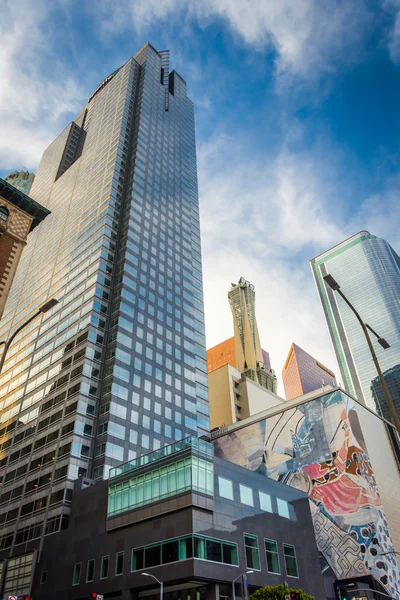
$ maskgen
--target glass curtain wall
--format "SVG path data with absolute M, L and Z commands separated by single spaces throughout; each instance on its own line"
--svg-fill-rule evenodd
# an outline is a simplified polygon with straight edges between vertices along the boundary
M 0 477 L 3 483 L 0 499 L 0 519 L 3 523 L 0 541 L 0 551 L 15 546 L 22 549 L 26 542 L 66 527 L 74 480 L 81 477 L 107 477 L 111 467 L 190 434 L 198 435 L 209 429 L 195 140 L 193 103 L 186 96 L 186 83 L 176 72 L 168 73 L 168 52 L 159 53 L 148 44 L 136 56 L 104 80 L 92 94 L 82 112 L 44 152 L 30 195 L 52 211 L 49 219 L 30 235 L 19 266 L 0 327 L 0 339 L 5 339 L 51 296 L 60 300 L 54 308 L 27 327 L 11 346 L 0 380 Z
M 374 399 L 374 384 L 377 374 L 370 352 L 361 327 L 354 314 L 339 295 L 326 286 L 323 280 L 323 275 L 331 274 L 340 285 L 343 292 L 359 313 L 363 320 L 390 344 L 390 348 L 384 349 L 378 344 L 374 334 L 370 334 L 382 371 L 387 373 L 389 383 L 389 376 L 400 362 L 400 258 L 389 244 L 366 231 L 362 231 L 313 259 L 311 264 L 335 350 L 345 388 L 359 400 L 365 402 L 371 409 L 380 411 L 376 406 L 376 396 Z M 394 400 L 400 412 L 400 399 L 398 392 L 394 389 Z

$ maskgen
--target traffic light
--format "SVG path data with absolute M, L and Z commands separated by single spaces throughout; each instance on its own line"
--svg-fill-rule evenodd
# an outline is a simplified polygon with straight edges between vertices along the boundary
M 300 593 L 297 591 L 292 591 L 291 590 L 290 595 L 291 600 L 300 600 Z
M 95 592 L 94 591 L 91 595 L 91 599 L 93 600 L 97 600 L 97 593 Z
M 22 596 L 23 600 L 30 600 L 30 596 L 28 595 L 24 595 Z

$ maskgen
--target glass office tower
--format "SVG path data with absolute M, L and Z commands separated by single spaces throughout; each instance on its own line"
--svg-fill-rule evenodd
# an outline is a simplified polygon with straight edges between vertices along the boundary
M 158 52 L 148 43 L 137 55 L 103 81 L 89 98 L 82 112 L 44 152 L 30 195 L 52 211 L 39 233 L 33 232 L 21 260 L 1 324 L 0 339 L 5 339 L 47 299 L 55 297 L 60 303 L 25 329 L 10 348 L 0 381 L 1 423 L 0 428 L 2 488 L 0 493 L 1 555 L 25 552 L 36 545 L 41 537 L 67 526 L 74 479 L 108 477 L 109 468 L 189 435 L 202 435 L 209 427 L 194 116 L 193 103 L 187 98 L 185 81 L 174 71 L 169 70 L 169 51 Z
M 382 371 L 389 373 L 400 361 L 400 258 L 386 241 L 378 238 L 366 231 L 361 231 L 313 259 L 311 264 L 330 332 L 340 369 L 344 385 L 349 392 L 376 411 L 376 406 L 373 389 L 377 373 L 361 327 L 354 314 L 339 295 L 331 290 L 323 281 L 323 276 L 330 273 L 340 285 L 343 292 L 359 313 L 362 319 L 390 344 L 390 348 L 383 350 L 371 332 L 371 337 Z M 398 403 L 400 399 L 394 395 L 393 400 Z M 386 410 L 382 408 L 383 414 L 388 414 Z
M 282 379 L 284 387 L 286 400 L 290 400 L 317 390 L 326 385 L 336 387 L 336 383 L 335 374 L 329 369 L 296 344 L 292 342 L 282 373 Z

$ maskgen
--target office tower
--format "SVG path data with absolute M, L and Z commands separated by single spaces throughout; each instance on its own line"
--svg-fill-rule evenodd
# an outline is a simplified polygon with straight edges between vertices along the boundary
M 45 149 L 30 195 L 52 211 L 38 235 L 35 229 L 23 254 L 3 318 L 0 340 L 16 327 L 44 301 L 54 296 L 60 303 L 36 321 L 12 345 L 0 380 L 1 418 L 1 487 L 0 508 L 2 556 L 16 555 L 41 546 L 41 537 L 67 527 L 74 480 L 106 478 L 111 467 L 189 435 L 200 435 L 209 430 L 199 220 L 193 103 L 187 98 L 185 81 L 175 71 L 169 72 L 169 51 L 157 52 L 149 43 L 133 58 L 109 76 L 93 92 L 79 116 Z
M 29 233 L 38 226 L 49 213 L 48 210 L 6 181 L 0 178 L 0 318 L 1 318 L 20 258 Z
M 393 400 L 396 412 L 400 415 L 400 364 L 398 364 L 383 372 L 383 376 L 391 397 Z M 382 386 L 378 375 L 371 382 L 371 391 L 376 407 L 376 411 L 389 421 L 393 420 L 392 419 L 391 415 Z
M 336 386 L 335 376 L 333 372 L 326 367 L 297 345 L 292 343 L 291 347 L 282 372 L 282 376 L 284 387 L 286 400 L 290 400 L 297 397 L 317 390 L 326 385 Z
M 374 334 L 369 334 L 383 372 L 389 371 L 399 363 L 400 349 L 400 258 L 387 242 L 365 231 L 361 231 L 311 260 L 311 265 L 325 314 L 341 373 L 343 383 L 347 390 L 358 399 L 365 402 L 371 409 L 375 410 L 375 403 L 371 389 L 377 374 L 363 331 L 355 315 L 338 294 L 325 284 L 323 277 L 327 274 L 331 274 L 341 287 L 342 291 L 361 316 L 362 320 L 390 344 L 390 348 L 384 349 L 378 344 Z M 398 403 L 399 397 L 394 395 L 393 401 Z
M 241 277 L 238 284 L 231 284 L 231 289 L 228 293 L 228 295 L 233 317 L 234 328 L 235 348 L 237 368 L 244 376 L 258 383 L 262 386 L 276 393 L 277 389 L 277 379 L 274 373 L 266 370 L 263 359 L 263 353 L 260 342 L 255 312 L 255 286 Z
M 27 195 L 29 195 L 35 177 L 34 173 L 29 173 L 31 172 L 20 170 L 22 171 L 16 171 L 7 176 L 5 180 L 6 181 Z

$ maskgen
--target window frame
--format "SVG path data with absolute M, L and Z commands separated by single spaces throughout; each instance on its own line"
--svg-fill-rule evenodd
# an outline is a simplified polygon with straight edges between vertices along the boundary
M 145 555 L 146 549 L 156 546 L 160 546 L 160 559 L 161 561 L 159 565 L 155 565 L 156 567 L 168 565 L 174 563 L 181 562 L 187 560 L 191 560 L 193 557 L 193 535 L 189 534 L 184 536 L 169 538 L 158 543 L 135 547 L 131 549 L 131 573 L 136 572 L 142 570 L 146 568 L 154 568 L 152 567 L 146 567 L 144 566 L 138 569 L 133 569 L 133 559 L 135 551 L 143 550 L 143 566 L 145 563 Z M 174 542 L 178 542 L 179 550 L 179 556 L 180 554 L 180 542 L 190 539 L 191 543 L 191 552 L 192 556 L 189 556 L 185 558 L 179 558 L 175 561 L 165 562 L 165 564 L 162 560 L 163 556 L 162 551 L 162 547 L 167 544 Z
M 109 571 L 110 555 L 104 555 L 106 556 L 102 556 L 101 560 L 100 571 L 100 580 L 109 578 L 108 577 Z M 104 576 L 102 575 L 104 562 L 105 559 L 107 559 L 107 574 Z
M 119 576 L 123 575 L 124 571 L 124 551 L 121 551 L 116 553 L 115 564 L 115 576 Z M 120 573 L 117 573 L 118 559 L 119 555 L 120 557 L 122 554 L 122 569 Z
M 227 499 L 233 501 L 234 499 L 234 494 L 233 481 L 225 477 L 218 475 L 218 495 L 222 498 Z M 229 483 L 231 487 L 232 496 L 230 497 L 223 495 L 221 492 L 220 480 L 222 480 Z
M 75 586 L 80 584 L 80 581 L 82 569 L 82 562 L 79 562 L 74 564 L 73 577 L 72 586 Z M 75 584 L 75 577 L 77 569 L 78 565 L 79 567 L 79 573 L 78 580 Z
M 240 503 L 246 506 L 250 506 L 250 507 L 254 508 L 254 492 L 253 488 L 250 487 L 239 483 L 239 491 Z M 251 491 L 252 503 L 252 504 L 246 503 L 248 502 L 243 502 L 242 497 L 242 488 L 246 489 Z
M 261 563 L 259 547 L 259 543 L 258 536 L 253 534 L 251 534 L 244 532 L 243 534 L 243 538 L 245 554 L 245 559 L 246 567 L 248 570 L 261 571 Z M 252 548 L 252 547 L 247 545 L 246 542 L 246 536 L 255 539 L 257 542 L 257 548 L 258 560 L 259 568 L 257 568 L 253 566 L 249 566 L 247 563 L 247 556 L 246 549 L 247 547 Z
M 0 216 L 0 221 L 7 222 L 9 218 L 10 214 L 10 213 L 9 209 L 5 206 L 4 205 L 0 205 L 0 215 L 3 215 L 7 218 L 5 218 L 2 216 Z
M 264 545 L 266 562 L 267 572 L 271 574 L 281 575 L 282 573 L 279 554 L 279 550 L 278 541 L 267 538 L 264 538 Z M 268 565 L 267 552 L 268 552 L 265 546 L 265 542 L 270 542 L 275 544 L 278 563 L 278 567 L 279 571 L 274 572 L 269 570 Z
M 282 544 L 285 563 L 285 567 L 286 575 L 293 578 L 299 579 L 299 571 L 297 558 L 296 549 L 294 545 L 283 542 Z M 287 562 L 286 560 L 287 556 L 285 552 L 285 546 L 288 547 L 292 548 L 294 551 L 294 557 L 293 556 L 289 556 L 289 558 L 294 558 L 295 561 L 297 575 L 289 575 L 287 571 Z
M 48 571 L 43 571 L 41 574 L 40 580 L 40 584 L 43 584 L 47 583 L 48 573 Z
M 95 563 L 96 563 L 95 559 L 89 559 L 87 563 L 86 574 L 86 583 L 92 582 L 94 581 L 95 571 Z M 88 577 L 89 571 L 89 567 L 92 563 L 93 565 L 93 575 L 92 579 L 89 579 Z
M 290 507 L 289 502 L 285 500 L 282 498 L 277 497 L 276 499 L 277 505 L 278 515 L 283 518 L 289 519 L 290 521 Z M 282 507 L 282 503 L 285 507 L 285 510 L 287 507 L 287 511 L 288 515 L 281 514 L 280 509 L 280 504 Z
M 258 490 L 258 497 L 260 509 L 261 510 L 270 514 L 273 514 L 272 497 L 271 495 L 267 493 L 260 490 Z M 266 509 L 262 507 L 262 499 L 261 501 L 262 496 L 269 498 L 269 500 L 270 510 L 266 510 Z
M 221 539 L 203 535 L 194 533 L 192 535 L 192 549 L 193 559 L 199 560 L 203 560 L 207 562 L 211 562 L 215 564 L 225 565 L 226 566 L 239 567 L 239 553 L 238 544 L 234 542 L 230 542 Z M 207 555 L 207 548 L 206 543 L 207 541 L 219 543 L 221 544 L 221 555 L 223 559 L 223 544 L 231 547 L 236 549 L 236 554 L 237 564 L 230 563 L 226 563 L 222 561 L 217 561 L 207 558 L 203 558 L 195 556 L 195 538 L 201 539 L 204 541 L 205 555 Z

